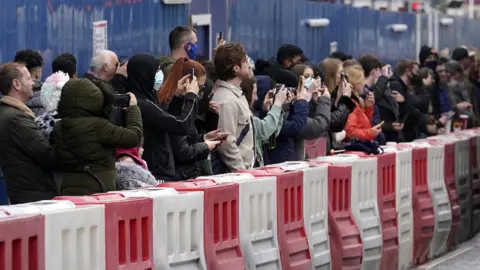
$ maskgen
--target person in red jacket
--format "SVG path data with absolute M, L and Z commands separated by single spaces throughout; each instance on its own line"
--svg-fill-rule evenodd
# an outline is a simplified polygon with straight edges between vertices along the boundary
M 374 109 L 374 102 L 375 102 L 373 93 L 366 93 L 366 97 L 364 101 L 360 96 L 364 95 L 365 87 L 365 80 L 363 68 L 359 65 L 353 65 L 344 69 L 345 77 L 352 86 L 352 99 L 355 104 L 355 108 L 352 113 L 349 114 L 347 122 L 345 126 L 346 138 L 351 138 L 355 137 L 361 140 L 366 140 L 373 141 L 377 135 L 381 132 L 382 123 L 379 124 L 373 127 L 371 125 Z

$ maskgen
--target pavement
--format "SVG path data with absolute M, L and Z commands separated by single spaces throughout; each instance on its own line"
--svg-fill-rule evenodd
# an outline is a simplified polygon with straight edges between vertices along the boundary
M 413 269 L 420 270 L 480 270 L 480 233 L 468 241 L 462 244 L 455 250 L 444 255 L 443 256 L 430 261 L 428 263 Z

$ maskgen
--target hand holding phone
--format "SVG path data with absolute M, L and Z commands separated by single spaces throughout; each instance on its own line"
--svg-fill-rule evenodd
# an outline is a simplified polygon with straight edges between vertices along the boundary
M 126 108 L 130 106 L 131 97 L 130 94 L 116 94 L 115 96 L 114 107 L 121 108 Z

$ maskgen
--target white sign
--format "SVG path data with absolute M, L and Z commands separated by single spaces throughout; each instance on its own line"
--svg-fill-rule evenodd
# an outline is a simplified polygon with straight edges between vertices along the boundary
M 109 23 L 106 20 L 102 21 L 93 22 L 93 54 L 95 55 L 96 52 L 100 50 L 106 50 L 108 47 L 107 25 Z
M 337 42 L 335 41 L 333 42 L 331 42 L 330 45 L 330 54 L 331 54 L 337 51 Z

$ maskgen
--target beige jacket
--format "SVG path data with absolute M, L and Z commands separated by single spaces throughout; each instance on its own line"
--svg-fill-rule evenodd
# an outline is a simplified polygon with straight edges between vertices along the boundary
M 254 128 L 252 120 L 252 114 L 248 103 L 241 89 L 224 81 L 219 80 L 214 94 L 212 100 L 219 105 L 219 113 L 218 128 L 231 134 L 226 141 L 222 143 L 218 149 L 221 159 L 227 166 L 230 171 L 234 172 L 238 170 L 243 170 L 252 168 L 255 160 L 255 145 Z M 236 141 L 246 125 L 250 125 L 249 131 L 239 146 L 237 148 Z

